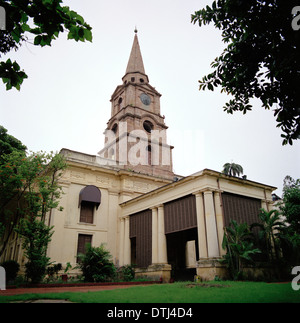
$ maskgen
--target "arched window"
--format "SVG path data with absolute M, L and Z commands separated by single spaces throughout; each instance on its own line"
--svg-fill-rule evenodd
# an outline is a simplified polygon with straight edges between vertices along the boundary
M 97 210 L 98 208 L 101 203 L 101 193 L 99 189 L 96 186 L 92 185 L 88 185 L 80 191 L 79 196 L 79 203 L 78 207 L 80 207 L 80 219 L 79 221 L 83 223 L 93 223 L 94 221 L 94 212 L 95 206 Z
M 122 101 L 123 103 L 123 99 L 121 96 L 118 101 L 118 111 L 120 111 L 121 110 L 123 106 Z
M 145 130 L 149 133 L 151 133 L 151 131 L 152 131 L 154 127 L 152 123 L 149 121 L 147 120 L 143 122 L 143 126 Z
M 115 135 L 117 133 L 118 125 L 119 124 L 115 123 L 112 128 L 112 130 L 114 133 Z

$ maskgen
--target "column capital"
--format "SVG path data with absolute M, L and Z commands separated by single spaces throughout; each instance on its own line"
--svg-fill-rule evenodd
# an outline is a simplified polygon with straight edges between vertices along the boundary
M 207 187 L 206 187 L 202 189 L 192 193 L 192 194 L 196 196 L 202 194 L 203 192 L 203 194 L 207 193 L 205 194 L 212 193 L 222 193 L 223 191 L 217 188 Z
M 192 195 L 197 196 L 201 196 L 202 195 L 202 191 L 196 191 L 198 192 L 193 192 Z

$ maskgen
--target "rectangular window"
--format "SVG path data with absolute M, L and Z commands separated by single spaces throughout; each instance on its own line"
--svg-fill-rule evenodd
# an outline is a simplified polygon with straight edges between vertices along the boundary
M 92 202 L 83 201 L 81 202 L 80 217 L 80 222 L 84 223 L 88 223 L 93 224 L 94 220 L 94 212 L 95 204 Z
M 80 234 L 78 236 L 78 240 L 77 255 L 80 254 L 86 254 L 87 246 L 87 245 L 92 243 L 92 235 L 88 235 Z M 79 259 L 77 257 L 77 263 Z

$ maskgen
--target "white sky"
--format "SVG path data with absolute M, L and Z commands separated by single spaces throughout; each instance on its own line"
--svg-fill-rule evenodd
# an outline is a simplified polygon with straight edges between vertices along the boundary
M 245 115 L 238 113 L 229 116 L 221 107 L 231 98 L 220 91 L 199 91 L 198 80 L 211 71 L 210 64 L 222 51 L 224 47 L 219 31 L 214 29 L 213 25 L 201 27 L 191 24 L 191 14 L 213 2 L 206 0 L 153 0 L 149 1 L 133 0 L 71 0 L 63 2 L 83 16 L 93 29 L 93 42 L 79 43 L 67 39 L 67 33 L 64 34 L 49 47 L 40 48 L 27 43 L 16 52 L 9 53 L 4 59 L 10 58 L 17 61 L 29 76 L 24 82 L 19 93 L 17 90 L 6 91 L 5 86 L 0 84 L 0 123 L 14 136 L 22 141 L 31 151 L 59 151 L 62 147 L 95 155 L 104 145 L 104 131 L 111 112 L 110 98 L 117 85 L 122 84 L 133 41 L 135 25 L 139 31 L 138 35 L 146 71 L 152 85 L 162 94 L 161 103 L 161 114 L 166 116 L 169 144 L 174 145 L 173 158 L 174 171 L 178 174 L 186 176 L 205 168 L 221 171 L 224 163 L 233 161 L 243 166 L 247 179 L 278 187 L 277 194 L 281 195 L 283 179 L 287 174 L 295 178 L 300 178 L 300 140 L 292 146 L 282 146 L 281 131 L 277 127 L 272 111 L 265 111 L 261 106 L 259 101 L 255 101 L 253 111 Z

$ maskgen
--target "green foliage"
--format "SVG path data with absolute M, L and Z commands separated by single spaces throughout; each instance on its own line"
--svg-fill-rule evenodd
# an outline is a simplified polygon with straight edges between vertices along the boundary
M 131 265 L 125 265 L 121 267 L 118 272 L 119 273 L 121 277 L 120 277 L 122 281 L 130 281 L 134 279 L 135 277 L 135 271 L 133 266 Z
M 19 90 L 24 80 L 24 79 L 29 78 L 28 77 L 25 72 L 20 70 L 20 67 L 16 61 L 12 62 L 9 58 L 6 62 L 0 62 L 0 78 L 2 78 L 4 84 L 6 84 L 6 90 L 9 90 L 13 88 L 13 87 Z
M 68 273 L 69 270 L 72 269 L 72 265 L 69 263 L 71 262 L 67 262 L 66 267 L 64 271 L 64 273 Z
M 265 244 L 265 248 L 264 252 L 265 252 L 270 261 L 274 262 L 279 260 L 279 256 L 280 248 L 279 243 L 278 236 L 275 232 L 279 232 L 280 229 L 284 227 L 284 226 L 281 220 L 279 211 L 275 209 L 268 211 L 262 209 L 258 216 L 259 222 L 251 224 L 251 228 L 260 227 L 259 236 L 260 240 Z
M 279 205 L 281 211 L 287 225 L 281 228 L 279 235 L 284 258 L 285 262 L 292 267 L 298 265 L 300 261 L 300 179 L 295 180 L 288 175 L 284 180 L 283 197 L 283 201 Z
M 100 247 L 93 247 L 90 245 L 87 246 L 87 250 L 85 255 L 82 254 L 78 256 L 79 260 L 78 266 L 82 271 L 85 281 L 92 282 L 103 282 L 107 281 L 112 280 L 116 272 L 116 268 L 111 260 L 112 256 L 110 254 L 108 250 L 106 250 L 104 244 L 101 244 Z
M 48 266 L 46 270 L 47 274 L 48 274 L 49 278 L 53 278 L 53 276 L 58 274 L 58 273 L 62 268 L 62 264 L 60 263 L 58 263 L 51 266 Z
M 24 152 L 27 150 L 26 146 L 22 144 L 23 143 L 11 135 L 7 133 L 7 129 L 6 129 L 2 126 L 0 126 L 0 164 L 2 164 L 4 156 L 11 153 L 15 150 L 19 151 Z
M 287 223 L 289 223 L 290 229 L 300 235 L 300 179 L 294 180 L 288 175 L 285 179 L 285 183 L 283 190 L 283 202 L 280 207 L 282 213 L 285 218 Z
M 6 275 L 6 282 L 14 281 L 16 279 L 18 272 L 20 268 L 20 266 L 16 261 L 12 260 L 8 260 L 0 264 L 4 269 L 5 267 Z
M 300 80 L 299 70 L 300 40 L 299 33 L 292 30 L 291 23 L 293 17 L 291 13 L 293 7 L 299 5 L 296 0 L 282 1 L 275 0 L 261 1 L 219 0 L 213 2 L 211 6 L 207 6 L 192 15 L 192 23 L 197 23 L 201 26 L 211 23 L 222 32 L 223 41 L 227 46 L 221 55 L 214 60 L 211 65 L 214 71 L 200 80 L 200 90 L 213 89 L 220 86 L 222 92 L 232 95 L 233 99 L 229 100 L 224 107 L 224 111 L 231 114 L 235 111 L 246 113 L 252 109 L 249 99 L 256 98 L 261 100 L 263 108 L 268 109 L 275 106 L 274 115 L 276 117 L 277 125 L 282 131 L 283 144 L 291 143 L 300 137 L 299 108 L 300 94 L 298 87 Z
M 243 265 L 248 264 L 254 263 L 253 262 L 252 256 L 262 251 L 255 247 L 252 238 L 252 234 L 249 227 L 247 223 L 238 224 L 235 220 L 231 220 L 229 227 L 224 227 L 224 236 L 222 246 L 227 252 L 220 262 L 226 264 L 233 279 L 235 280 L 243 278 Z
M 25 250 L 25 255 L 28 261 L 25 265 L 26 271 L 26 277 L 33 283 L 39 283 L 42 279 L 46 272 L 46 268 L 50 263 L 50 258 L 46 256 L 47 248 L 48 244 L 51 240 L 51 236 L 53 235 L 53 227 L 49 227 L 41 221 L 35 217 L 28 217 L 20 220 L 20 224 L 18 229 L 16 230 L 23 238 L 22 248 Z
M 26 264 L 26 276 L 34 283 L 39 282 L 45 273 L 46 268 L 49 264 L 49 259 L 46 255 L 47 247 L 53 233 L 53 228 L 46 225 L 45 222 L 46 216 L 51 209 L 58 207 L 60 198 L 62 193 L 62 188 L 59 186 L 58 181 L 66 167 L 66 163 L 64 157 L 59 154 L 41 152 L 37 153 L 26 154 L 23 147 L 18 141 L 12 140 L 13 145 L 5 145 L 6 140 L 2 146 L 8 151 L 3 156 L 0 165 L 0 231 L 4 232 L 3 228 L 5 228 L 5 233 L 0 254 L 1 255 L 4 251 L 11 235 L 15 231 L 22 236 L 23 246 L 28 261 Z
M 68 39 L 73 39 L 76 41 L 92 41 L 92 35 L 91 28 L 78 13 L 72 10 L 67 6 L 62 6 L 62 0 L 40 0 L 30 1 L 8 0 L 0 0 L 0 6 L 4 7 L 6 11 L 6 20 L 7 22 L 5 31 L 0 31 L 0 53 L 6 54 L 12 49 L 17 50 L 23 42 L 30 38 L 34 37 L 33 44 L 39 46 L 51 46 L 52 41 L 58 38 L 60 33 L 68 31 Z M 0 62 L 0 77 L 6 85 L 7 90 L 14 88 L 19 90 L 22 83 L 27 76 L 23 70 L 22 72 L 17 62 L 13 62 L 9 59 L 5 62 Z
M 61 195 L 61 188 L 58 184 L 58 180 L 62 174 L 62 171 L 67 167 L 63 156 L 59 154 L 41 152 L 37 153 L 32 153 L 27 156 L 23 152 L 13 151 L 12 153 L 4 156 L 2 165 L 0 163 L 0 205 L 2 210 L 13 199 L 20 201 L 21 198 L 27 202 L 22 205 L 18 205 L 18 211 L 24 214 L 41 217 L 43 220 L 46 214 L 49 210 L 58 206 L 58 202 Z

